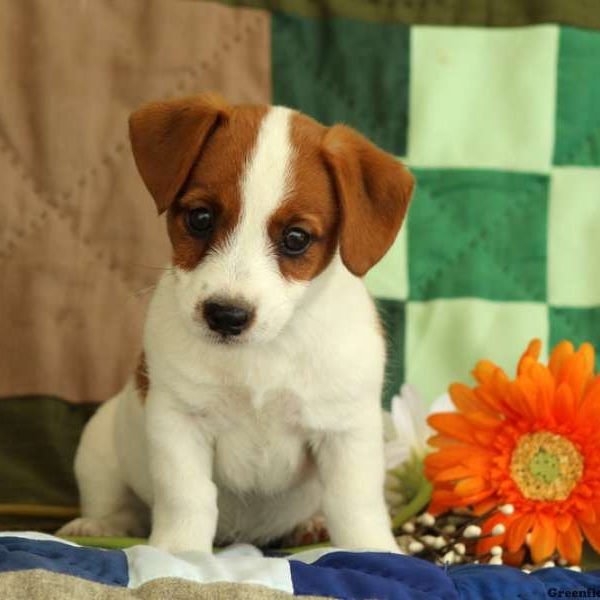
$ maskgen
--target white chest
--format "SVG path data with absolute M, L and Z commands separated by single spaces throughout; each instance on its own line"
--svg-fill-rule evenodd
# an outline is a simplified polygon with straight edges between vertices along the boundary
M 278 493 L 284 491 L 309 472 L 312 467 L 308 446 L 308 436 L 302 425 L 300 410 L 301 402 L 292 392 L 280 389 L 272 389 L 258 393 L 247 388 L 225 388 L 218 389 L 212 400 L 201 408 L 191 412 L 191 417 L 213 440 L 215 452 L 214 461 L 214 477 L 216 482 L 238 492 Z

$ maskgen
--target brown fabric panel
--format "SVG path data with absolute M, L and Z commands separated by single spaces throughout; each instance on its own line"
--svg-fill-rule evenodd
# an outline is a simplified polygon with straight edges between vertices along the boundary
M 201 584 L 177 578 L 163 578 L 152 581 L 134 589 L 109 586 L 66 575 L 35 569 L 37 570 L 10 572 L 0 574 L 0 598 L 9 598 L 13 600 L 186 600 L 284 600 L 294 598 L 291 594 L 254 584 L 220 583 Z M 303 596 L 303 600 L 318 600 L 321 596 Z
M 313 0 L 218 0 L 224 4 L 239 6 L 247 6 L 269 10 L 288 12 L 308 17 L 344 17 L 368 21 L 429 25 L 495 26 L 504 27 L 530 25 L 544 23 L 555 23 L 600 29 L 600 6 L 596 0 L 396 0 L 322 0 L 317 2 Z
M 269 103 L 271 96 L 270 49 L 270 17 L 266 12 L 245 8 L 233 8 L 213 3 L 164 0 L 130 2 L 63 0 L 10 0 L 0 3 L 0 180 L 4 184 L 0 204 L 0 395 L 53 394 L 76 402 L 105 400 L 119 389 L 138 360 L 146 294 L 170 256 L 165 228 L 136 172 L 127 139 L 127 115 L 143 101 L 215 89 L 232 102 Z

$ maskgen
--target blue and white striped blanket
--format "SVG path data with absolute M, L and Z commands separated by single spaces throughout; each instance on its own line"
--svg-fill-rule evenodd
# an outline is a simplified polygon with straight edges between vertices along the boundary
M 0 584 L 5 573 L 39 569 L 112 586 L 135 588 L 153 580 L 168 577 L 201 583 L 228 582 L 259 585 L 298 596 L 310 595 L 352 600 L 382 599 L 399 600 L 430 600 L 479 599 L 486 600 L 600 597 L 600 572 L 580 573 L 560 568 L 547 568 L 528 575 L 510 567 L 473 565 L 444 568 L 412 557 L 374 552 L 353 552 L 330 549 L 319 549 L 283 558 L 265 556 L 255 547 L 243 545 L 233 546 L 215 555 L 194 552 L 171 555 L 148 546 L 136 546 L 123 550 L 104 550 L 79 546 L 48 535 L 33 533 L 0 534 Z

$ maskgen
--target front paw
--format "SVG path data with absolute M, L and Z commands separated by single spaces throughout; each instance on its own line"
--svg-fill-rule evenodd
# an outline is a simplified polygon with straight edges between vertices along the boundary
M 156 548 L 171 554 L 179 554 L 185 552 L 199 552 L 212 553 L 212 542 L 201 535 L 191 535 L 189 531 L 182 530 L 173 530 L 166 532 L 153 531 L 149 539 L 149 544 Z

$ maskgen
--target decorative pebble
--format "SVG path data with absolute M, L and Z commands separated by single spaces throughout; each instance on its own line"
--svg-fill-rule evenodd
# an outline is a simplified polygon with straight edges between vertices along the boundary
M 522 572 L 526 574 L 530 574 L 531 572 L 531 570 L 526 568 L 521 569 Z
M 490 560 L 489 559 L 489 564 L 494 565 L 502 565 L 503 563 L 503 561 L 502 556 L 492 556 Z
M 410 553 L 418 553 L 424 550 L 424 544 L 418 541 L 411 541 L 408 547 Z
M 492 556 L 502 556 L 503 552 L 503 548 L 501 546 L 495 545 L 497 546 L 493 546 L 490 550 L 491 555 L 492 553 Z
M 500 523 L 493 527 L 492 532 L 491 532 L 493 536 L 498 536 L 504 534 L 506 530 L 504 524 Z
M 434 525 L 435 523 L 435 518 L 431 513 L 425 512 L 417 518 L 418 522 L 419 522 L 424 525 L 430 527 Z
M 464 544 L 462 543 L 458 543 L 454 545 L 454 549 L 456 553 L 462 556 L 464 556 L 466 552 L 466 548 Z
M 421 537 L 421 541 L 425 544 L 429 546 L 434 546 L 435 544 L 436 537 L 432 535 L 425 535 Z
M 568 567 L 566 567 L 570 570 L 577 572 L 581 572 L 581 567 L 577 565 L 573 565 Z
M 439 549 L 443 547 L 447 544 L 446 540 L 441 536 L 437 536 L 439 537 L 436 537 L 433 545 L 435 549 Z
M 544 562 L 541 568 L 551 568 L 556 566 L 555 562 L 551 560 L 549 561 Z
M 465 528 L 463 536 L 464 535 L 465 538 L 475 538 L 480 536 L 482 531 L 480 527 L 475 525 L 470 525 Z
M 402 526 L 402 530 L 407 533 L 414 533 L 415 529 L 415 524 L 409 521 L 405 522 Z
M 504 504 L 506 505 L 501 505 L 498 509 L 502 514 L 507 515 L 505 516 L 512 515 L 514 512 L 514 506 L 511 504 Z
M 449 525 L 444 526 L 442 530 L 444 534 L 452 534 L 456 532 L 456 526 L 452 524 L 447 524 Z
M 442 558 L 443 563 L 448 564 L 454 564 L 456 561 L 456 557 L 455 553 L 451 550 L 445 554 Z
M 563 566 L 563 567 L 568 565 L 568 564 L 567 560 L 561 557 L 561 558 L 558 559 L 558 565 Z

